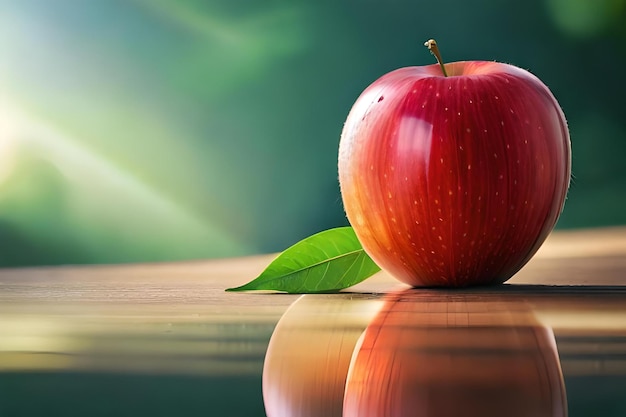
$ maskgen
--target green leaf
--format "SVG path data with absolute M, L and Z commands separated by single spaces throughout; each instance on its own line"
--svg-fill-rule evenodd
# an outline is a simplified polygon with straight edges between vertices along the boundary
M 364 280 L 380 270 L 371 258 L 366 254 L 351 227 L 342 227 L 321 232 L 311 236 L 288 248 L 275 259 L 258 277 L 246 284 L 239 287 L 227 289 L 226 291 L 268 290 L 282 291 L 289 293 L 311 293 L 334 292 L 354 285 Z

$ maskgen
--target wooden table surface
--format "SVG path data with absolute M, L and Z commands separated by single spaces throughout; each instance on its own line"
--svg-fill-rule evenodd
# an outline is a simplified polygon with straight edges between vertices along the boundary
M 185 409 L 182 415 L 262 415 L 260 380 L 267 345 L 276 324 L 298 295 L 223 292 L 225 288 L 244 283 L 254 277 L 270 262 L 274 254 L 242 258 L 191 262 L 96 266 L 76 266 L 0 269 L 0 416 L 26 415 L 169 415 Z M 626 375 L 626 226 L 600 229 L 554 232 L 530 263 L 504 286 L 475 289 L 458 293 L 525 298 L 543 322 L 554 329 L 562 357 L 564 372 L 569 375 Z M 381 294 L 407 288 L 382 272 L 339 295 L 305 296 L 348 300 L 361 293 Z M 227 414 L 205 412 L 227 409 Z M 572 335 L 583 335 L 587 338 L 570 339 Z

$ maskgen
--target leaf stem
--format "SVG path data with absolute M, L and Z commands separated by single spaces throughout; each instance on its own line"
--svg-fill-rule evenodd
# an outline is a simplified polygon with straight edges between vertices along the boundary
M 435 57 L 441 68 L 444 77 L 448 77 L 441 55 L 436 42 L 433 38 L 428 40 L 424 44 Z

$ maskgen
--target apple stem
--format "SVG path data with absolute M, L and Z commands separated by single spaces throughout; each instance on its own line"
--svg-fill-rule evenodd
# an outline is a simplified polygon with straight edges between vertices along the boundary
M 441 68 L 444 77 L 448 77 L 441 55 L 436 42 L 434 39 L 429 39 L 428 41 L 424 43 L 424 44 L 435 57 Z

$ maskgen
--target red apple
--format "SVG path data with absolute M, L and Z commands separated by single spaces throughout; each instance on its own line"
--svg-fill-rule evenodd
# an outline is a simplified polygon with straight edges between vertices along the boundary
M 555 225 L 563 207 L 569 183 L 571 162 L 570 140 L 564 114 L 548 88 L 535 75 L 514 66 L 497 62 L 468 61 L 398 69 L 379 78 L 364 91 L 351 109 L 342 132 L 339 150 L 339 180 L 346 214 L 365 250 L 378 265 L 400 280 L 414 286 L 461 286 L 502 283 L 518 271 L 536 252 Z

